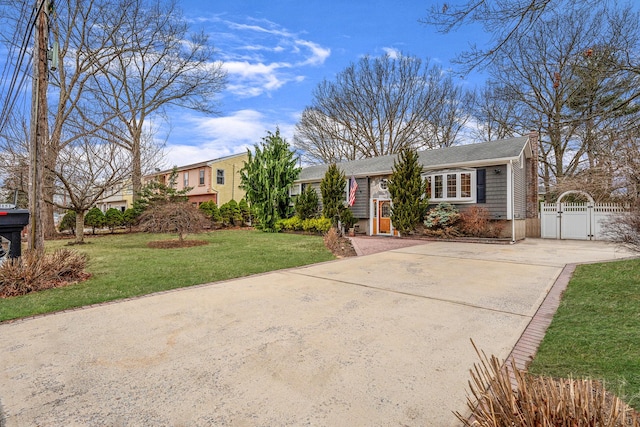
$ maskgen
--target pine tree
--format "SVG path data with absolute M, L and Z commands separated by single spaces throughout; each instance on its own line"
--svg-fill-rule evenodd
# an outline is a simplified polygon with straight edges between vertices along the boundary
M 401 233 L 410 233 L 414 232 L 417 225 L 423 220 L 426 210 L 428 202 L 425 196 L 424 187 L 421 176 L 423 168 L 418 161 L 418 154 L 414 149 L 406 148 L 400 152 L 398 159 L 394 163 L 393 172 L 389 181 L 388 188 L 392 199 L 391 220 L 395 228 Z
M 345 200 L 345 195 L 346 179 L 344 173 L 338 168 L 336 164 L 331 164 L 327 170 L 320 184 L 323 208 L 323 216 L 331 220 L 334 225 L 337 225 L 337 222 L 340 218 L 342 213 L 346 208 L 344 204 Z

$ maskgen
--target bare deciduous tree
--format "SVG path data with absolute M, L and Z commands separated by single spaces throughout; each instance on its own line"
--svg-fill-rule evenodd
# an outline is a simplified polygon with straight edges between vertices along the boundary
M 466 105 L 472 98 L 452 82 L 452 77 L 437 66 L 431 67 L 417 58 L 407 56 L 393 57 L 387 55 L 378 58 L 365 57 L 338 74 L 335 81 L 324 80 L 315 90 L 313 104 L 304 110 L 300 121 L 297 125 L 293 144 L 305 152 L 305 157 L 312 162 L 324 162 L 328 163 L 397 153 L 407 146 L 417 149 L 448 146 L 453 144 L 461 128 L 467 120 Z
M 504 96 L 501 92 L 501 88 L 497 85 L 490 82 L 478 93 L 472 112 L 472 118 L 475 123 L 475 128 L 470 132 L 478 141 L 490 141 L 508 138 L 519 135 L 526 134 L 528 130 L 519 128 L 523 122 L 521 115 L 521 105 L 517 99 Z
M 142 146 L 144 131 L 151 118 L 162 118 L 168 106 L 177 106 L 214 114 L 216 96 L 224 87 L 226 75 L 219 62 L 213 60 L 214 50 L 206 35 L 201 33 L 188 36 L 189 26 L 178 8 L 176 0 L 119 0 L 118 5 L 122 13 L 112 17 L 115 21 L 108 20 L 105 25 L 118 29 L 110 33 L 110 41 L 115 53 L 113 60 L 101 63 L 93 76 L 92 91 L 96 101 L 103 106 L 104 116 L 115 118 L 119 124 L 115 125 L 116 130 L 125 129 L 125 133 L 113 132 L 112 137 L 132 154 L 132 183 L 135 197 L 141 189 L 142 167 Z M 94 121 L 95 117 L 87 116 L 88 120 Z
M 84 238 L 84 216 L 87 211 L 92 208 L 108 189 L 119 183 L 129 174 L 130 158 L 129 153 L 116 144 L 105 139 L 98 139 L 94 136 L 89 135 L 82 138 L 76 139 L 73 144 L 67 144 L 59 153 L 56 169 L 51 171 L 55 177 L 58 190 L 54 192 L 59 196 L 46 201 L 62 209 L 75 211 L 76 215 L 76 243 L 82 243 Z
M 600 168 L 607 171 L 612 185 L 614 163 L 620 143 L 629 139 L 630 124 L 638 120 L 637 89 L 640 80 L 639 75 L 624 69 L 619 62 L 638 45 L 637 14 L 627 9 L 607 12 L 578 10 L 551 14 L 528 32 L 528 37 L 509 40 L 509 54 L 496 54 L 490 70 L 494 100 L 500 107 L 496 111 L 503 116 L 496 122 L 509 124 L 506 128 L 522 131 L 534 129 L 540 132 L 540 161 L 543 180 L 548 192 L 551 185 L 581 173 L 586 168 Z
M 469 50 L 459 54 L 458 62 L 468 71 L 481 66 L 486 66 L 498 56 L 509 54 L 511 50 L 510 44 L 518 40 L 526 40 L 530 31 L 550 14 L 565 10 L 591 9 L 615 2 L 607 0 L 466 0 L 459 3 L 444 1 L 431 7 L 427 16 L 421 19 L 422 23 L 433 26 L 443 33 L 448 33 L 464 26 L 478 24 L 488 33 L 492 35 L 491 43 L 487 46 L 480 46 L 473 44 Z

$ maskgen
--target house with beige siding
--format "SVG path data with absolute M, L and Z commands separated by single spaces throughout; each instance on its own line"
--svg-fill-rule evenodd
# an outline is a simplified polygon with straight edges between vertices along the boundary
M 176 190 L 192 187 L 187 195 L 190 202 L 197 206 L 206 201 L 215 201 L 219 206 L 233 200 L 240 201 L 245 195 L 245 191 L 240 188 L 240 170 L 248 159 L 248 153 L 245 152 L 202 162 L 176 167 L 178 173 L 176 185 Z M 167 185 L 173 169 L 159 171 L 145 176 L 143 181 L 147 183 L 154 180 Z
M 431 207 L 442 202 L 450 203 L 462 211 L 471 206 L 482 206 L 488 211 L 491 219 L 507 221 L 506 233 L 515 241 L 526 237 L 527 222 L 538 222 L 537 177 L 537 152 L 538 136 L 536 132 L 526 136 L 494 141 L 419 151 L 419 161 L 423 167 L 422 176 Z M 390 219 L 392 203 L 387 184 L 398 155 L 383 156 L 339 163 L 338 168 L 343 171 L 348 180 L 353 176 L 357 183 L 355 203 L 350 208 L 358 220 L 359 229 L 370 235 L 398 235 Z M 320 183 L 329 165 L 315 165 L 304 168 L 292 189 L 294 194 L 309 186 L 316 189 L 320 198 Z M 349 188 L 345 188 L 345 201 L 349 193 Z
M 104 213 L 109 209 L 114 208 L 123 212 L 127 209 L 132 207 L 133 201 L 133 193 L 131 180 L 126 180 L 113 185 L 106 189 L 101 199 L 95 205 Z

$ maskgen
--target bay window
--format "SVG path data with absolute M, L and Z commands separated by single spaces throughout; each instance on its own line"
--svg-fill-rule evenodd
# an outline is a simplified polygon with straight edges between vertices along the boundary
M 446 171 L 424 175 L 426 193 L 427 197 L 434 202 L 475 202 L 476 196 L 475 186 L 476 186 L 476 170 L 462 170 L 460 171 Z

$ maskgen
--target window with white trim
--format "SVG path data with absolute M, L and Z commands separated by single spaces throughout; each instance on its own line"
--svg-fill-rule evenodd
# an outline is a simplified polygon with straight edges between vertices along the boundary
M 187 188 L 189 185 L 189 173 L 188 171 L 183 173 L 183 188 Z
M 223 169 L 217 169 L 216 172 L 216 181 L 218 185 L 224 185 L 225 183 L 225 174 Z
M 435 202 L 476 202 L 476 170 L 470 170 L 466 171 L 448 171 L 424 175 L 426 194 L 430 201 Z

